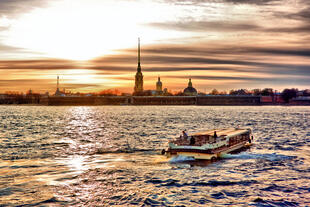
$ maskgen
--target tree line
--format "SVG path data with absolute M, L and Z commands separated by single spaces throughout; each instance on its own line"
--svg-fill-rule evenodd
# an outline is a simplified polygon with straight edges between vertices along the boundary
M 244 89 L 230 90 L 228 94 L 226 91 L 221 91 L 221 92 L 216 89 L 214 89 L 208 94 L 211 95 L 247 95 L 266 96 L 272 96 L 280 94 L 274 90 L 271 88 L 265 88 L 263 89 L 256 89 L 250 90 Z M 310 89 L 308 89 L 300 91 L 296 88 L 292 88 L 290 89 L 286 88 L 280 93 L 281 98 L 286 102 L 289 102 L 289 100 L 298 96 L 310 96 Z

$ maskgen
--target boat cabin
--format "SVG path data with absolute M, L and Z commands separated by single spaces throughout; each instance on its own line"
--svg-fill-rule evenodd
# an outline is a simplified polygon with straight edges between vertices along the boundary
M 192 134 L 186 137 L 182 136 L 171 142 L 172 143 L 178 146 L 202 146 L 208 144 L 215 144 L 213 143 L 228 141 L 228 145 L 233 145 L 241 141 L 245 141 L 249 140 L 250 136 L 250 131 L 244 129 L 240 129 L 230 128 L 231 129 L 210 130 L 202 132 Z

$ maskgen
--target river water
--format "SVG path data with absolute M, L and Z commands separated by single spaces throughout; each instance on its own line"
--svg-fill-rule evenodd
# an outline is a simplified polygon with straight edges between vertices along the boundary
M 42 206 L 213 206 L 310 206 L 310 107 L 260 106 L 108 106 L 80 107 L 22 106 L 0 106 L 0 206 L 15 206 L 19 205 Z M 215 162 L 192 161 L 185 158 L 168 159 L 160 155 L 160 151 L 167 146 L 167 141 L 179 135 L 184 128 L 190 133 L 212 128 L 239 127 L 252 127 L 256 144 L 249 149 L 237 154 L 229 154 Z

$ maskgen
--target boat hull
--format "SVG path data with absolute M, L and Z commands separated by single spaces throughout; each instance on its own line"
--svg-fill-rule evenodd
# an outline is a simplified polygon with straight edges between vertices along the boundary
M 180 156 L 184 156 L 191 157 L 195 159 L 202 160 L 215 160 L 221 157 L 226 154 L 239 150 L 243 148 L 246 148 L 252 145 L 253 144 L 246 141 L 244 141 L 232 146 L 224 148 L 217 150 L 212 151 L 214 152 L 210 152 L 209 150 L 204 152 L 200 150 L 199 151 L 182 149 L 168 149 L 166 152 L 167 157 Z

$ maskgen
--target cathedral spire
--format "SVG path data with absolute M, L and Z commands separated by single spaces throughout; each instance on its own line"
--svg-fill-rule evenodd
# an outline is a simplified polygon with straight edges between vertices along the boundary
M 139 94 L 139 93 L 143 92 L 143 76 L 141 71 L 140 54 L 140 38 L 138 38 L 138 62 L 137 71 L 135 77 L 135 83 L 134 92 L 135 94 Z
M 57 90 L 59 90 L 59 76 L 57 74 Z
M 188 87 L 192 87 L 191 77 L 190 79 L 189 77 L 189 80 Z
M 138 69 L 137 67 L 138 72 L 141 72 L 140 57 L 140 38 L 138 38 Z
M 55 96 L 60 96 L 61 94 L 61 93 L 59 89 L 59 75 L 57 75 L 57 86 L 55 94 Z

